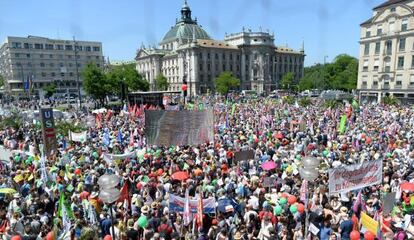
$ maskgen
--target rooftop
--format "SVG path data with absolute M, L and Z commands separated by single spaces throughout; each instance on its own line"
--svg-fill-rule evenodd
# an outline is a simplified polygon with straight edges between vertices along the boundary
M 389 0 L 373 8 L 373 10 L 375 10 L 386 7 L 391 5 L 400 3 L 408 1 L 406 0 Z

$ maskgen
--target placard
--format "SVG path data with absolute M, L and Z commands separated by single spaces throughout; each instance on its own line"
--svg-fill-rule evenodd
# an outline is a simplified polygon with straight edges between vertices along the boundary
M 254 159 L 254 151 L 252 150 L 246 150 L 244 151 L 239 151 L 234 153 L 234 157 L 235 161 L 249 160 Z
M 395 192 L 391 192 L 386 195 L 383 200 L 383 214 L 386 215 L 390 213 L 391 213 L 392 209 L 393 209 L 396 197 L 396 193 Z
M 46 109 L 42 109 L 40 110 L 42 126 L 42 134 L 44 146 L 44 155 L 48 157 L 56 153 L 57 148 L 56 135 L 55 126 L 54 122 L 53 111 L 50 107 Z
M 190 145 L 197 145 L 214 141 L 214 127 L 213 114 L 212 110 L 200 111 L 173 111 L 151 110 L 145 110 L 145 132 L 147 139 L 147 143 L 151 145 L 164 146 L 169 146 L 173 145 L 177 146 Z
M 272 187 L 276 186 L 277 182 L 277 178 L 275 177 L 265 177 L 262 184 L 263 187 Z

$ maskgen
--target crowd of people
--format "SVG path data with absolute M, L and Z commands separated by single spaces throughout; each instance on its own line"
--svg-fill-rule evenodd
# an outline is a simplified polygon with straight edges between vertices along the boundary
M 155 239 L 210 239 L 215 240 L 236 239 L 344 239 L 414 239 L 414 193 L 400 187 L 402 183 L 413 181 L 414 141 L 414 110 L 407 106 L 389 106 L 377 104 L 346 104 L 327 109 L 320 100 L 312 100 L 312 104 L 305 106 L 267 98 L 251 98 L 235 97 L 231 100 L 207 98 L 200 99 L 204 109 L 214 109 L 214 141 L 198 145 L 174 146 L 153 146 L 146 143 L 145 132 L 145 112 L 130 109 L 117 113 L 94 116 L 95 122 L 91 125 L 85 112 L 66 121 L 86 128 L 86 139 L 71 141 L 67 134 L 57 135 L 58 149 L 50 156 L 41 153 L 41 130 L 29 121 L 18 129 L 1 129 L 0 134 L 4 142 L 14 141 L 11 158 L 2 160 L 0 167 L 0 238 L 5 239 Z M 328 194 L 328 170 L 379 159 L 383 161 L 383 178 L 381 184 L 338 194 Z M 98 181 L 102 175 L 115 175 L 119 177 L 120 200 L 110 205 L 99 198 L 101 190 Z M 305 184 L 299 170 L 305 157 L 317 158 L 320 162 L 317 180 Z M 215 203 L 213 209 L 201 211 L 198 205 L 194 211 L 186 199 L 212 199 Z M 366 214 L 378 224 L 378 232 L 373 232 L 361 223 L 361 214 Z M 391 213 L 384 213 L 384 199 L 391 193 L 396 193 Z M 235 153 L 253 149 L 254 157 L 250 159 L 235 159 Z M 171 207 L 171 197 L 184 199 L 179 208 Z M 346 114 L 345 131 L 339 131 L 341 117 Z M 275 162 L 275 167 L 263 169 L 263 162 Z M 178 179 L 173 176 L 178 172 L 185 172 L 184 178 Z M 270 177 L 276 181 L 270 186 L 263 182 Z

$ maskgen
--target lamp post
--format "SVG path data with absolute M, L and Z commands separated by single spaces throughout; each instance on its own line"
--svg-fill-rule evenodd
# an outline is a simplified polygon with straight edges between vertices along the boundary
M 106 174 L 101 176 L 98 180 L 98 184 L 100 188 L 99 198 L 106 204 L 110 206 L 111 225 L 112 231 L 112 235 L 113 240 L 115 240 L 114 222 L 113 213 L 113 203 L 118 200 L 118 199 L 120 195 L 120 191 L 116 187 L 119 183 L 119 178 L 118 176 L 113 174 L 109 175 L 110 174 Z
M 78 93 L 79 109 L 81 109 L 82 108 L 81 95 L 80 85 L 79 78 L 78 59 L 77 61 L 78 54 L 77 56 L 78 47 L 77 43 L 74 36 L 73 35 L 74 46 L 75 62 L 76 71 L 76 75 L 77 87 Z
M 320 162 L 318 158 L 307 156 L 303 159 L 303 166 L 299 171 L 301 176 L 303 180 L 305 180 L 310 184 L 318 177 L 319 173 L 318 167 Z M 305 232 L 305 238 L 307 238 L 309 226 L 309 205 L 306 201 L 306 207 Z M 307 191 L 306 196 L 307 201 L 310 197 L 309 191 Z M 308 189 L 312 189 L 309 186 Z
M 326 54 L 324 57 L 324 63 L 323 68 L 324 72 L 323 79 L 323 87 L 325 91 L 325 81 L 326 67 L 326 60 L 328 57 Z

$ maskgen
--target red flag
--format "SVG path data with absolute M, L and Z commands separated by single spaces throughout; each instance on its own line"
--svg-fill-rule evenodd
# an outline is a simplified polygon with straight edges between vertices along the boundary
M 197 209 L 197 224 L 199 229 L 202 228 L 203 224 L 203 201 L 202 196 L 200 193 L 199 195 Z
M 106 119 L 104 120 L 109 121 L 112 116 L 113 112 L 112 114 L 112 110 L 108 110 L 107 114 L 106 115 Z
M 130 146 L 134 146 L 134 136 L 131 130 L 130 136 L 130 140 L 129 144 Z
M 128 104 L 128 112 L 131 113 L 132 109 L 129 103 Z
M 96 115 L 96 120 L 97 128 L 101 128 L 102 127 L 101 120 L 102 116 L 100 113 Z
M 131 199 L 129 193 L 129 186 L 128 181 L 125 181 L 125 182 L 122 188 L 121 187 L 120 195 L 117 201 L 117 203 L 121 202 L 124 203 L 125 201 L 126 200 L 128 204 L 128 209 L 131 209 Z

